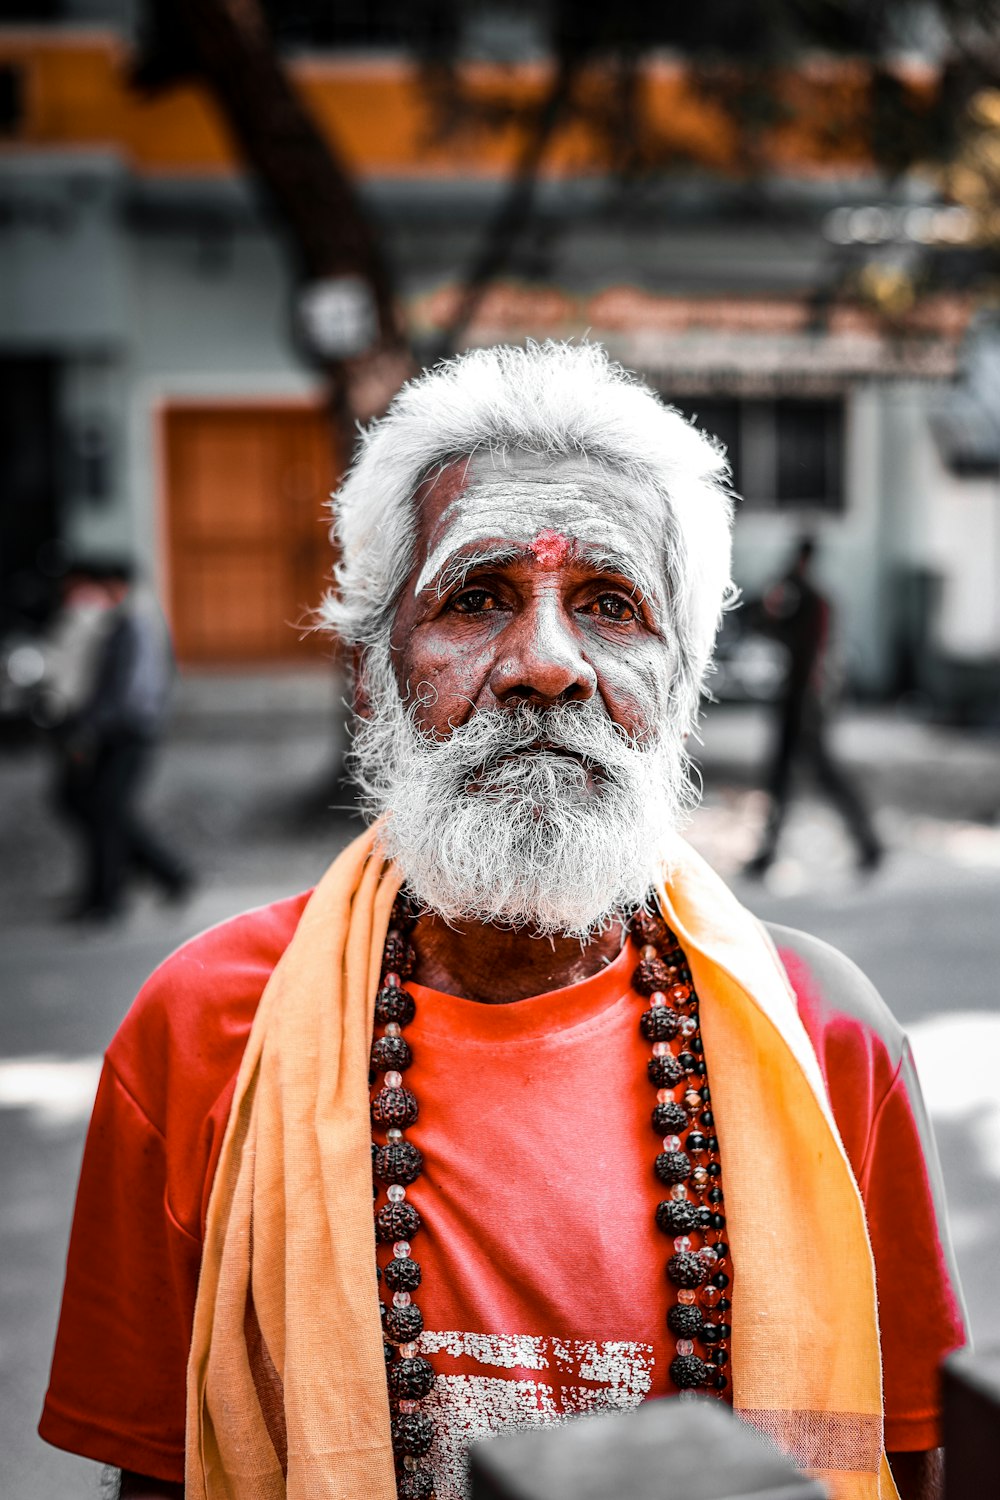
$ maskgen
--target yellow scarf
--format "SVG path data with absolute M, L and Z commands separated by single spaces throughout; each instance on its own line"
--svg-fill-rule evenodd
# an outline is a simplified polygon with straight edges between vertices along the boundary
M 400 875 L 382 860 L 371 829 L 344 850 L 317 887 L 261 999 L 241 1068 L 209 1206 L 188 1373 L 186 1500 L 396 1500 L 376 1277 L 371 1190 L 368 1060 L 383 942 Z M 727 1228 L 737 1277 L 731 1340 L 734 1408 L 829 1485 L 835 1500 L 893 1500 L 896 1494 L 883 1453 L 880 1356 L 873 1266 L 862 1202 L 829 1108 L 818 1064 L 780 962 L 764 931 L 689 846 L 680 839 L 664 854 L 669 883 L 657 892 L 664 914 L 686 949 L 696 983 L 726 1185 Z

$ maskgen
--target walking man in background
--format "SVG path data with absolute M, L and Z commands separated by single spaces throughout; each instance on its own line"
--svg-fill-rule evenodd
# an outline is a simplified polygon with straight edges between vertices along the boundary
M 791 566 L 781 580 L 767 593 L 752 620 L 752 627 L 780 642 L 787 652 L 787 669 L 782 691 L 775 703 L 774 743 L 766 780 L 770 808 L 761 846 L 746 868 L 747 875 L 762 877 L 773 863 L 791 796 L 793 775 L 797 766 L 808 768 L 841 815 L 857 850 L 859 869 L 873 871 L 881 861 L 884 852 L 862 798 L 831 752 L 828 735 L 829 652 L 833 625 L 832 605 L 813 582 L 812 569 L 817 545 L 808 536 L 799 542 Z
M 170 899 L 178 899 L 186 893 L 192 878 L 181 861 L 144 822 L 137 808 L 138 795 L 163 732 L 173 672 L 173 660 L 166 626 L 154 599 L 133 584 L 133 568 L 125 560 L 100 560 L 74 566 L 67 602 L 72 608 L 74 588 L 84 588 L 90 601 L 97 596 L 102 617 L 95 629 L 92 621 L 67 715 L 56 729 L 59 753 L 55 804 L 81 841 L 83 857 L 83 886 L 68 915 L 77 920 L 108 920 L 121 914 L 128 877 L 134 871 L 148 875 Z

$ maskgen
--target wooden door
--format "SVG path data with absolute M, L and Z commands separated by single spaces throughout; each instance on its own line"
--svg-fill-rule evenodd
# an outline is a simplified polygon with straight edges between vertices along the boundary
M 312 406 L 177 405 L 165 412 L 166 497 L 171 615 L 176 653 L 181 663 L 225 666 L 307 661 L 331 650 L 328 639 L 303 635 L 303 629 L 328 580 L 333 559 L 325 503 L 337 476 L 330 422 L 324 409 Z

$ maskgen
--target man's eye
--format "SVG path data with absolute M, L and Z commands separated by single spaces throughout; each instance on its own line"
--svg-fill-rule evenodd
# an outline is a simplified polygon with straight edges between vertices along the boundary
M 602 618 L 619 623 L 628 623 L 637 618 L 635 605 L 628 599 L 618 594 L 603 594 L 594 600 L 590 608 L 591 612 Z
M 493 610 L 497 607 L 496 597 L 485 589 L 477 588 L 463 591 L 451 601 L 450 608 L 461 613 L 476 614 Z

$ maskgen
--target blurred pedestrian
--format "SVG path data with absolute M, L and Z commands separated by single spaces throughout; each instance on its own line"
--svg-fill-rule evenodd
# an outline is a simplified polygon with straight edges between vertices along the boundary
M 103 565 L 95 561 L 72 561 L 62 581 L 60 604 L 40 643 L 43 657 L 42 674 L 35 691 L 32 706 L 32 718 L 48 730 L 61 731 L 71 722 L 92 692 L 96 665 L 113 606 L 103 574 Z
M 810 536 L 798 542 L 790 567 L 751 614 L 751 627 L 781 642 L 787 654 L 787 668 L 782 690 L 775 701 L 774 743 L 765 780 L 771 806 L 760 846 L 744 872 L 754 878 L 764 875 L 776 858 L 779 838 L 791 798 L 796 767 L 808 769 L 840 814 L 855 845 L 859 869 L 873 871 L 885 854 L 861 795 L 833 755 L 829 741 L 830 655 L 834 621 L 832 603 L 816 586 L 811 574 L 817 545 Z
M 77 564 L 70 575 L 64 614 L 55 624 L 48 690 L 62 707 L 53 730 L 57 747 L 56 807 L 82 842 L 84 880 L 67 914 L 77 920 L 107 920 L 120 914 L 130 873 L 148 874 L 170 899 L 181 899 L 191 887 L 191 874 L 183 862 L 144 822 L 136 804 L 163 731 L 174 665 L 166 627 L 154 598 L 134 585 L 132 566 L 124 560 L 110 559 Z

